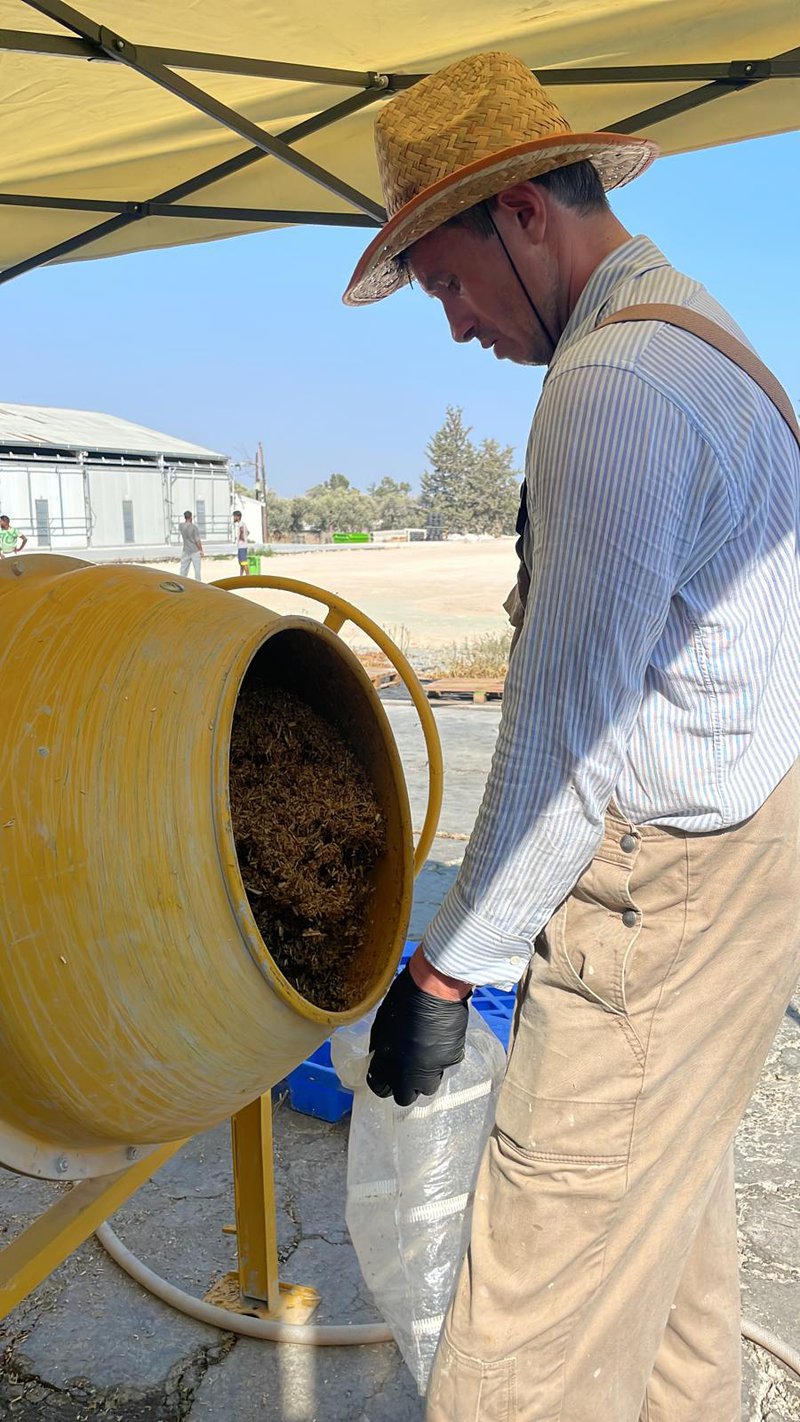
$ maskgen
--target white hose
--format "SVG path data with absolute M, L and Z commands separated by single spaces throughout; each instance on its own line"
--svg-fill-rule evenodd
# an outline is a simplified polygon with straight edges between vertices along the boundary
M 98 1241 L 114 1261 L 133 1279 L 152 1294 L 181 1313 L 221 1330 L 265 1341 L 313 1346 L 335 1346 L 373 1344 L 393 1341 L 393 1336 L 385 1324 L 335 1325 L 294 1325 L 237 1314 L 198 1299 L 169 1283 L 150 1269 L 122 1243 L 110 1226 L 104 1223 L 95 1232 Z M 743 1318 L 741 1326 L 742 1336 L 770 1352 L 795 1374 L 800 1376 L 800 1353 L 769 1331 Z
M 770 1352 L 795 1374 L 800 1376 L 800 1353 L 768 1330 L 746 1319 L 742 1319 L 741 1330 L 742 1336 Z
M 108 1224 L 104 1223 L 95 1230 L 96 1238 L 109 1255 L 132 1279 L 172 1308 L 201 1322 L 224 1331 L 266 1341 L 317 1346 L 335 1346 L 373 1344 L 393 1341 L 393 1336 L 384 1323 L 343 1325 L 296 1325 L 238 1314 L 196 1298 L 166 1281 L 150 1269 L 123 1244 Z

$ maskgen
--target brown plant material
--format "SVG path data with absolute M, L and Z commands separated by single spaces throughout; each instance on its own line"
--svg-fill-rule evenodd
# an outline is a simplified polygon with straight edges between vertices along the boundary
M 508 628 L 496 633 L 487 633 L 475 638 L 469 638 L 460 644 L 453 643 L 438 663 L 432 674 L 435 678 L 503 678 L 507 675 L 512 635 L 512 629 Z
M 230 752 L 230 794 L 233 829 L 239 864 L 252 912 L 268 950 L 285 977 L 306 998 L 325 1010 L 343 1011 L 359 1000 L 360 988 L 357 959 L 363 941 L 366 910 L 372 891 L 368 874 L 385 848 L 385 828 L 380 808 L 367 775 L 339 732 L 293 693 L 268 685 L 252 675 L 243 683 L 234 716 Z

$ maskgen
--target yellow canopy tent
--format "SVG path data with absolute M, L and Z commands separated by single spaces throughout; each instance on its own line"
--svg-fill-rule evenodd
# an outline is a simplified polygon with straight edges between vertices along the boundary
M 528 62 L 544 83 L 557 88 L 558 103 L 576 130 L 608 129 L 646 134 L 672 153 L 793 129 L 800 122 L 800 18 L 795 0 L 732 0 L 704 7 L 694 0 L 560 0 L 528 8 L 507 0 L 459 0 L 458 6 L 410 0 L 269 3 L 257 0 L 85 0 L 85 11 L 56 0 L 0 0 L 0 283 L 45 263 L 193 242 L 294 223 L 376 227 L 383 218 L 372 144 L 372 121 L 379 103 L 433 69 L 480 48 L 507 48 Z

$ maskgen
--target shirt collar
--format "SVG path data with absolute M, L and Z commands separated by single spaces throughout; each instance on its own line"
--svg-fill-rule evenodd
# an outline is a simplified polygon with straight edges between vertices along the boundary
M 636 236 L 611 252 L 594 270 L 579 297 L 560 338 L 551 362 L 550 369 L 567 349 L 596 325 L 605 306 L 618 287 L 656 268 L 670 265 L 667 259 L 650 239 L 644 236 Z

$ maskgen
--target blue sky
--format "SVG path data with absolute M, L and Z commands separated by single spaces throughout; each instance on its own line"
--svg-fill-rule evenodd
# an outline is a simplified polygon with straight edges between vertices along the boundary
M 0 401 L 102 410 L 246 459 L 263 440 L 268 478 L 281 495 L 294 494 L 340 469 L 362 488 L 385 474 L 416 484 L 425 466 L 425 443 L 442 421 L 447 403 L 460 404 L 478 439 L 489 435 L 516 447 L 521 460 L 542 374 L 500 362 L 476 345 L 454 346 L 437 305 L 418 292 L 405 291 L 371 308 L 353 311 L 341 306 L 341 292 L 369 234 L 328 229 L 294 229 L 134 256 L 57 266 L 32 273 L 0 289 L 3 338 L 0 354 Z M 798 405 L 800 401 L 800 135 L 793 134 L 660 160 L 641 178 L 612 197 L 615 212 L 630 230 L 650 235 L 675 265 L 699 279 L 728 307 Z

